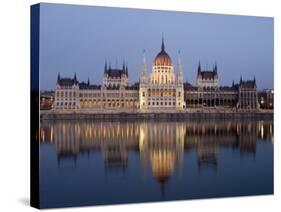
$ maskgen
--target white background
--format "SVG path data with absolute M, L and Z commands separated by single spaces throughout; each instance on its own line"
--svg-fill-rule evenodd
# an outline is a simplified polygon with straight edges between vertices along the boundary
M 29 60 L 30 34 L 29 20 L 30 6 L 32 4 L 38 3 L 38 1 L 16 0 L 1 0 L 0 5 L 0 88 L 1 93 L 0 102 L 0 187 L 0 211 L 28 211 L 35 210 L 29 206 L 29 146 L 29 80 L 30 64 Z M 209 212 L 214 211 L 263 211 L 276 211 L 281 202 L 280 189 L 280 150 L 279 140 L 281 131 L 280 124 L 280 82 L 280 46 L 281 6 L 278 0 L 106 0 L 74 0 L 54 1 L 50 0 L 47 2 L 60 3 L 74 3 L 78 4 L 112 6 L 138 8 L 160 9 L 184 11 L 217 13 L 224 14 L 237 14 L 275 17 L 275 71 L 274 75 L 275 101 L 275 135 L 274 139 L 275 157 L 275 194 L 267 196 L 217 199 L 183 201 L 162 203 L 135 204 L 116 206 L 106 206 L 75 208 L 69 208 L 63 210 L 72 211 L 81 210 L 88 211 L 92 210 L 99 211 L 136 211 L 151 210 L 174 211 L 193 211 L 204 210 Z

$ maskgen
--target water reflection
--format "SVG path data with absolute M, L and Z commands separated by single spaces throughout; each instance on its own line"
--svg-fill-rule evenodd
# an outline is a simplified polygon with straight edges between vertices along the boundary
M 237 150 L 242 155 L 247 155 L 255 157 L 256 151 L 256 146 L 258 142 L 273 142 L 273 121 L 234 121 L 174 122 L 88 122 L 57 121 L 55 122 L 42 122 L 40 130 L 40 139 L 41 145 L 48 143 L 55 145 L 58 164 L 65 159 L 72 158 L 75 164 L 79 154 L 101 153 L 104 164 L 105 172 L 110 173 L 112 171 L 121 170 L 125 172 L 128 165 L 129 156 L 129 152 L 133 152 L 138 153 L 141 165 L 142 173 L 145 177 L 148 168 L 161 185 L 162 191 L 165 184 L 173 174 L 181 175 L 183 169 L 184 155 L 191 151 L 195 151 L 199 170 L 210 167 L 215 170 L 220 160 L 220 148 L 226 148 Z

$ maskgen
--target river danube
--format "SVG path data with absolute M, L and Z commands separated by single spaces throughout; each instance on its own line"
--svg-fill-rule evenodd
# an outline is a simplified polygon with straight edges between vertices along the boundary
M 229 121 L 218 120 L 200 121 L 162 121 L 45 121 L 41 123 L 40 132 L 40 200 L 43 208 L 52 207 L 139 202 L 169 200 L 223 197 L 246 195 L 273 194 L 273 153 L 274 145 L 272 120 L 261 120 L 257 121 L 249 120 L 239 121 L 235 120 Z

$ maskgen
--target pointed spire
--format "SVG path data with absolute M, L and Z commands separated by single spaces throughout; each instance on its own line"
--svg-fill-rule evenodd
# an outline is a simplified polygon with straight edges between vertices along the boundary
M 254 85 L 256 85 L 256 79 L 254 75 L 254 79 L 253 82 L 254 80 Z
M 178 64 L 181 64 L 181 57 L 180 56 L 181 52 L 182 51 L 178 50 Z
M 143 58 L 142 62 L 141 75 L 141 83 L 146 83 L 147 79 L 147 70 L 146 59 L 145 50 L 143 50 Z
M 104 73 L 105 75 L 108 71 L 107 66 L 107 61 L 105 60 Z
M 242 83 L 242 76 L 240 74 L 240 86 Z
M 201 74 L 201 64 L 199 59 L 198 70 L 198 74 Z
M 177 75 L 178 79 L 178 83 L 180 84 L 183 83 L 182 68 L 181 60 L 180 55 L 180 49 L 178 52 L 178 74 L 177 72 L 178 76 Z
M 58 72 L 57 82 L 60 81 L 60 72 Z
M 163 33 L 162 35 L 162 40 L 161 51 L 165 51 L 164 38 Z
M 145 75 L 147 71 L 146 58 L 146 53 L 144 49 L 143 51 L 143 56 L 142 67 L 142 71 Z
M 125 71 L 125 62 L 123 58 L 123 65 L 122 70 Z
M 215 61 L 214 69 L 214 71 L 217 75 L 217 63 Z
M 77 81 L 76 71 L 74 75 L 74 80 Z
M 215 66 L 214 69 L 215 67 L 215 72 L 217 72 L 217 62 L 215 62 Z
M 88 82 L 87 83 L 89 87 L 90 84 L 90 80 L 88 76 Z
M 234 87 L 235 86 L 234 81 L 233 79 L 232 83 L 232 87 Z
M 125 72 L 128 78 L 128 67 L 126 63 Z
M 181 71 L 182 73 L 182 67 L 180 54 L 181 54 L 180 50 L 178 50 L 178 71 Z

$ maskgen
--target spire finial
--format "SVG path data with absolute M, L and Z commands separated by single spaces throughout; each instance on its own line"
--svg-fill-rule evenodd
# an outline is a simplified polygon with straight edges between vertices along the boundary
M 198 75 L 201 71 L 201 64 L 199 59 L 198 70 Z
M 215 60 L 215 67 L 214 68 L 216 73 L 217 71 L 217 62 Z
M 164 41 L 164 37 L 162 33 L 162 40 L 161 51 L 165 51 Z
M 60 72 L 58 72 L 57 82 L 58 81 L 60 81 Z
M 75 72 L 74 76 L 74 80 L 77 81 L 76 72 Z
M 105 59 L 104 74 L 105 72 L 106 74 L 108 69 L 107 68 L 107 60 Z
M 90 80 L 88 76 L 88 80 L 87 84 L 90 85 Z
M 215 60 L 214 71 L 217 75 L 217 62 Z

